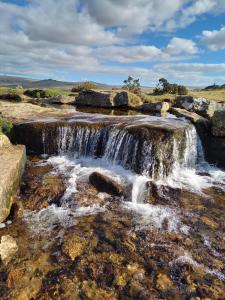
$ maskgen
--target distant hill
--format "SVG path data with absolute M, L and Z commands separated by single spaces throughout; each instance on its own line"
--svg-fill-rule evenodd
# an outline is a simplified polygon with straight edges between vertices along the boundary
M 21 86 L 24 88 L 55 88 L 70 89 L 73 87 L 77 86 L 83 82 L 67 82 L 59 81 L 51 79 L 37 80 L 26 78 L 10 76 L 6 76 L 0 75 L 0 86 L 10 87 L 14 87 Z M 104 89 L 109 89 L 117 86 L 106 85 L 108 84 L 93 82 L 91 82 L 99 87 L 99 88 Z

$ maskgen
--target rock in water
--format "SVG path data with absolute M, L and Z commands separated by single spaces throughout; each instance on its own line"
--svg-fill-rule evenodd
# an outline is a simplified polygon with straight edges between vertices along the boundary
M 150 112 L 165 113 L 170 109 L 170 104 L 167 102 L 158 102 L 154 103 L 146 103 L 140 106 L 136 107 L 134 107 L 138 110 L 146 112 Z
M 214 136 L 221 137 L 225 137 L 225 110 L 220 110 L 215 112 L 212 118 L 212 133 Z
M 100 192 L 104 192 L 115 196 L 119 196 L 122 195 L 123 191 L 124 190 L 122 185 L 115 181 L 111 178 L 107 176 L 97 172 L 93 172 L 89 177 L 89 180 L 92 185 Z
M 9 235 L 5 235 L 1 237 L 0 250 L 0 252 L 1 260 L 6 264 L 10 261 L 18 250 L 18 248 L 17 243 L 15 239 Z

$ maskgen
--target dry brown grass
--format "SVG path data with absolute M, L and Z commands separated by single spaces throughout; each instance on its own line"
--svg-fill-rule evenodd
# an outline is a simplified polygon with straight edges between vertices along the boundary
M 194 90 L 189 91 L 189 95 L 197 98 L 202 97 L 207 99 L 225 103 L 225 89 L 220 89 L 222 90 L 201 91 L 203 90 L 198 91 Z M 177 95 L 168 94 L 160 95 L 155 95 L 144 93 L 142 93 L 142 97 L 143 102 L 151 103 L 161 101 L 165 99 L 170 99 L 172 102 L 176 97 Z
M 213 100 L 219 102 L 224 102 L 225 104 L 225 89 L 220 89 L 222 90 L 218 90 L 202 91 L 191 91 L 189 94 L 192 96 L 197 97 L 201 97 L 205 98 L 209 100 Z

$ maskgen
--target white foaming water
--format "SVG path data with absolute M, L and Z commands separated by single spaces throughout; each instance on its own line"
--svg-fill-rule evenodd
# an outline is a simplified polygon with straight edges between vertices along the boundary
M 136 214 L 135 219 L 138 230 L 153 227 L 162 230 L 166 230 L 172 232 L 180 232 L 184 234 L 188 235 L 189 227 L 185 225 L 181 222 L 179 212 L 176 210 L 174 210 L 167 206 L 144 204 L 129 202 L 123 204 L 125 209 L 133 211 Z
M 61 128 L 60 136 L 61 136 L 58 146 L 62 154 L 68 149 L 75 147 L 75 156 L 77 151 L 85 156 L 74 157 L 63 155 L 48 158 L 47 162 L 52 164 L 58 172 L 66 176 L 67 180 L 67 187 L 63 199 L 67 199 L 73 194 L 77 192 L 77 182 L 88 182 L 89 177 L 92 172 L 97 171 L 111 177 L 125 186 L 132 186 L 131 195 L 131 202 L 127 202 L 122 205 L 124 209 L 133 210 L 137 228 L 153 227 L 188 234 L 188 227 L 181 223 L 181 213 L 166 206 L 143 204 L 147 191 L 147 182 L 152 179 L 147 172 L 143 171 L 143 175 L 138 175 L 122 166 L 117 164 L 119 160 L 128 161 L 135 164 L 135 159 L 138 149 L 137 143 L 125 131 L 111 131 L 104 149 L 104 154 L 102 158 L 93 158 L 99 143 L 100 136 L 96 129 L 86 130 L 82 129 L 76 131 L 76 137 L 74 137 L 70 128 L 65 129 Z M 158 184 L 187 189 L 193 192 L 202 193 L 203 189 L 213 186 L 220 187 L 225 189 L 225 172 L 215 167 L 210 166 L 204 159 L 204 154 L 200 140 L 197 135 L 195 128 L 193 126 L 186 129 L 185 134 L 185 147 L 182 158 L 179 154 L 179 145 L 175 138 L 173 142 L 173 158 L 174 162 L 171 174 L 165 178 L 164 173 L 164 165 L 160 162 L 159 169 L 161 173 L 159 179 L 155 182 Z M 152 150 L 152 145 L 143 143 L 142 154 L 146 159 L 143 160 L 143 170 L 147 170 L 151 167 L 154 175 L 154 160 L 151 156 Z M 121 157 L 127 145 L 132 153 L 127 152 L 125 156 Z M 79 142 L 74 147 L 74 140 L 77 136 Z M 104 136 L 107 132 L 101 131 Z M 71 140 L 67 138 L 71 134 Z M 106 195 L 100 195 L 102 198 Z
M 211 269 L 202 264 L 200 264 L 194 260 L 189 252 L 185 251 L 184 255 L 180 256 L 169 264 L 172 266 L 174 265 L 172 264 L 187 264 L 191 265 L 196 268 L 200 268 L 204 270 L 206 273 L 211 274 L 217 276 L 220 280 L 225 281 L 225 275 L 217 269 Z
M 160 178 L 156 183 L 163 185 L 167 185 L 176 188 L 183 188 L 196 193 L 202 193 L 202 190 L 209 188 L 213 186 L 218 187 L 224 191 L 225 191 L 225 171 L 209 164 L 205 160 L 204 151 L 202 146 L 201 141 L 196 132 L 195 126 L 190 129 L 186 130 L 186 145 L 184 153 L 184 157 L 180 162 L 177 142 L 174 138 L 174 146 L 173 150 L 174 162 L 173 170 L 169 176 L 165 178 Z
M 91 206 L 85 207 L 80 207 L 76 209 L 72 210 L 64 206 L 60 207 L 53 205 L 51 205 L 37 212 L 35 211 L 25 211 L 23 219 L 29 226 L 29 230 L 36 235 L 40 235 L 39 234 L 52 237 L 52 232 L 57 226 L 57 233 L 54 234 L 53 240 L 56 238 L 61 238 L 66 229 L 77 224 L 79 217 L 89 215 L 97 214 L 97 213 L 105 211 L 105 207 L 96 204 Z M 46 246 L 48 246 L 51 241 L 47 244 L 46 240 Z
M 134 212 L 134 219 L 137 225 L 137 229 L 154 227 L 158 229 L 184 233 L 188 234 L 189 228 L 181 222 L 181 216 L 179 212 L 167 206 L 144 204 L 143 202 L 147 193 L 146 185 L 149 181 L 149 177 L 137 175 L 130 171 L 118 165 L 108 165 L 104 159 L 96 159 L 85 157 L 77 159 L 64 156 L 50 157 L 47 162 L 50 162 L 60 173 L 64 174 L 68 177 L 67 182 L 67 189 L 63 198 L 68 198 L 72 192 L 76 192 L 76 183 L 80 181 L 84 182 L 88 182 L 89 176 L 92 172 L 97 171 L 102 173 L 125 185 L 130 186 L 132 183 L 131 202 L 122 202 L 122 209 L 129 210 Z

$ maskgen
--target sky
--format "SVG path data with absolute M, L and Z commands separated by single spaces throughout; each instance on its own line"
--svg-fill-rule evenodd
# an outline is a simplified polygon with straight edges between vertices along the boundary
M 141 84 L 147 86 L 154 86 L 160 77 L 164 77 L 170 81 L 191 86 L 202 86 L 225 83 L 225 0 L 81 0 L 0 0 L 0 74 L 27 77 L 37 79 L 53 79 L 67 81 L 93 81 L 116 85 L 122 83 L 129 75 L 140 79 Z

